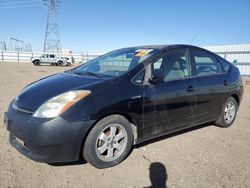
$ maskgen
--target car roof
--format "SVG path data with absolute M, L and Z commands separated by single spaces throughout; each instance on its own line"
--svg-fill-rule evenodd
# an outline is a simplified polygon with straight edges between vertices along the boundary
M 163 50 L 171 48 L 181 47 L 192 48 L 190 47 L 194 48 L 192 47 L 197 48 L 201 48 L 196 46 L 184 44 L 169 44 L 167 45 L 145 45 L 139 46 L 129 47 L 132 48 L 140 48 L 145 49 L 147 48 L 152 49 L 156 49 Z

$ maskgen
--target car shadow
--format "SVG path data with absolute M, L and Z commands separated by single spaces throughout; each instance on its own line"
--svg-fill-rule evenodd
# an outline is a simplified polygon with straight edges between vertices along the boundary
M 150 164 L 149 171 L 149 175 L 151 183 L 151 186 L 147 187 L 143 187 L 146 188 L 167 188 L 167 182 L 168 176 L 167 171 L 165 167 L 162 163 L 158 162 L 154 162 Z
M 66 162 L 54 163 L 46 163 L 50 166 L 58 167 L 65 166 L 71 166 L 80 165 L 87 164 L 87 163 L 84 159 L 80 159 L 79 161 L 70 162 Z
M 193 131 L 204 128 L 209 126 L 213 126 L 215 124 L 211 123 L 207 123 L 205 124 L 204 124 L 193 127 L 182 130 L 172 133 L 165 135 L 155 138 L 151 139 L 139 144 L 135 145 L 134 148 L 139 148 L 144 146 L 150 144 L 163 140 L 169 138 L 183 134 Z

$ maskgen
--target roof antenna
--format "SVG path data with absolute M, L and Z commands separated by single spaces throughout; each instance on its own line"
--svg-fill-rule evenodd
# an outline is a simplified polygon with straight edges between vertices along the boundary
M 193 44 L 192 43 L 195 39 L 197 36 L 197 34 L 195 34 L 192 38 L 189 44 Z

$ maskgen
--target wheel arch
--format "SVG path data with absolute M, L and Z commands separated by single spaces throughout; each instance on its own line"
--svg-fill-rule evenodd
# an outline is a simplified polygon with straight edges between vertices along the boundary
M 86 139 L 90 132 L 97 123 L 101 120 L 109 116 L 115 115 L 119 115 L 127 119 L 129 122 L 131 126 L 133 134 L 133 146 L 136 143 L 138 135 L 138 132 L 137 125 L 135 121 L 129 114 L 125 113 L 117 112 L 112 112 L 114 113 L 109 113 L 102 116 L 101 116 L 95 120 L 93 124 L 91 125 L 86 134 L 83 138 L 82 141 L 80 150 L 79 154 L 79 158 L 82 159 L 83 159 L 82 153 L 83 151 L 83 147 L 85 143 Z
M 40 59 L 36 59 L 32 60 L 32 63 L 39 62 L 40 62 Z
M 240 103 L 240 98 L 238 94 L 232 94 L 231 97 L 233 97 L 236 101 L 239 106 Z

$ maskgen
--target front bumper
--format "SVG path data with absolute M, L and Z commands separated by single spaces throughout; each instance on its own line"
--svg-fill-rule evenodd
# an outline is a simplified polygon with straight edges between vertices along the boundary
M 35 118 L 30 114 L 26 114 L 12 109 L 12 103 L 11 103 L 8 110 L 5 114 L 5 123 L 9 132 L 9 141 L 11 145 L 24 155 L 29 158 L 36 161 L 50 163 L 75 161 L 79 160 L 80 153 L 83 139 L 84 139 L 88 131 L 93 123 L 93 121 L 70 122 L 63 118 L 59 117 L 51 119 L 47 119 Z

